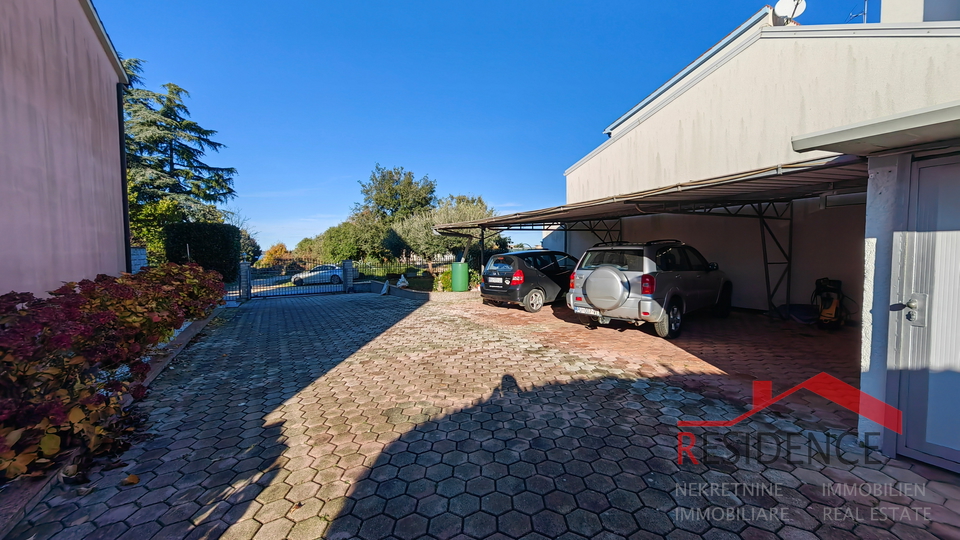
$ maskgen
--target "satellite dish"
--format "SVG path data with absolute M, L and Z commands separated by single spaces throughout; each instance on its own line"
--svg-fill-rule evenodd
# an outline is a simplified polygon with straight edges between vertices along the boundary
M 802 14 L 806 8 L 806 0 L 779 0 L 775 6 L 774 11 L 777 16 L 790 19 L 794 19 Z

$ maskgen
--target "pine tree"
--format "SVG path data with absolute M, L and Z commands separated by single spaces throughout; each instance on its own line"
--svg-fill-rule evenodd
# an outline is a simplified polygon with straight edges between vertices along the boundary
M 211 166 L 202 159 L 210 152 L 217 152 L 225 146 L 211 138 L 218 132 L 202 127 L 190 118 L 190 113 L 184 101 L 190 93 L 173 83 L 163 85 L 165 92 L 159 93 L 144 88 L 140 76 L 143 69 L 143 60 L 132 58 L 123 61 L 131 84 L 124 94 L 124 107 L 131 230 L 134 242 L 147 245 L 151 263 L 162 262 L 162 257 L 155 248 L 157 229 L 165 224 L 157 221 L 158 216 L 180 221 L 223 222 L 224 214 L 215 206 L 235 196 L 232 185 L 235 168 Z M 165 209 L 157 212 L 158 205 Z

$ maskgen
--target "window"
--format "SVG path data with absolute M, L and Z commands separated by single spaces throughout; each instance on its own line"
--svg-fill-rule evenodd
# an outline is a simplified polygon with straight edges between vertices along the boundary
M 690 269 L 688 261 L 680 247 L 665 247 L 657 251 L 656 258 L 657 267 L 662 271 L 666 272 L 681 271 L 689 271 Z
M 558 266 L 560 270 L 565 271 L 572 271 L 575 267 L 578 261 L 575 259 L 566 255 L 557 254 L 556 257 Z
M 696 250 L 686 245 L 684 249 L 688 257 L 691 270 L 706 272 L 708 269 L 708 263 L 704 257 Z
M 548 270 L 551 265 L 555 263 L 552 255 L 544 253 L 545 254 L 530 254 L 522 257 L 525 262 L 530 266 L 539 270 Z
M 509 272 L 514 270 L 514 261 L 512 257 L 505 257 L 502 256 L 498 257 L 491 257 L 488 262 L 486 269 L 488 271 Z
M 547 273 L 555 273 L 559 271 L 559 269 L 555 255 L 551 253 L 545 253 L 537 256 L 537 259 L 540 264 L 539 269 Z
M 596 250 L 598 251 L 588 251 L 583 260 L 582 269 L 594 269 L 602 265 L 607 265 L 614 266 L 623 271 L 632 271 L 643 272 L 643 255 L 641 250 Z

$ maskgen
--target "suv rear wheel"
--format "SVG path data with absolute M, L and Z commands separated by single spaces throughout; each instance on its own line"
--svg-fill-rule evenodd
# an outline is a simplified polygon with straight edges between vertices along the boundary
M 533 289 L 523 298 L 523 306 L 526 311 L 533 313 L 540 311 L 544 304 L 545 300 L 544 292 L 539 289 Z
M 655 329 L 659 337 L 670 339 L 678 337 L 682 331 L 683 313 L 681 302 L 674 297 L 668 304 L 663 317 L 655 323 Z

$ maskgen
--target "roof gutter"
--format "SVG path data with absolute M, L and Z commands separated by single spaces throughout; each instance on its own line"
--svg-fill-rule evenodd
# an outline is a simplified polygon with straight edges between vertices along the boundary
M 125 85 L 130 83 L 119 56 L 114 47 L 91 0 L 79 0 L 82 9 L 95 32 L 101 45 L 108 56 L 120 82 Z
M 766 6 L 718 43 L 657 89 L 642 101 L 607 127 L 603 133 L 610 136 L 615 129 L 624 123 L 642 109 L 668 91 L 691 73 L 706 63 L 731 43 L 737 40 L 770 14 L 773 10 L 768 6 Z

